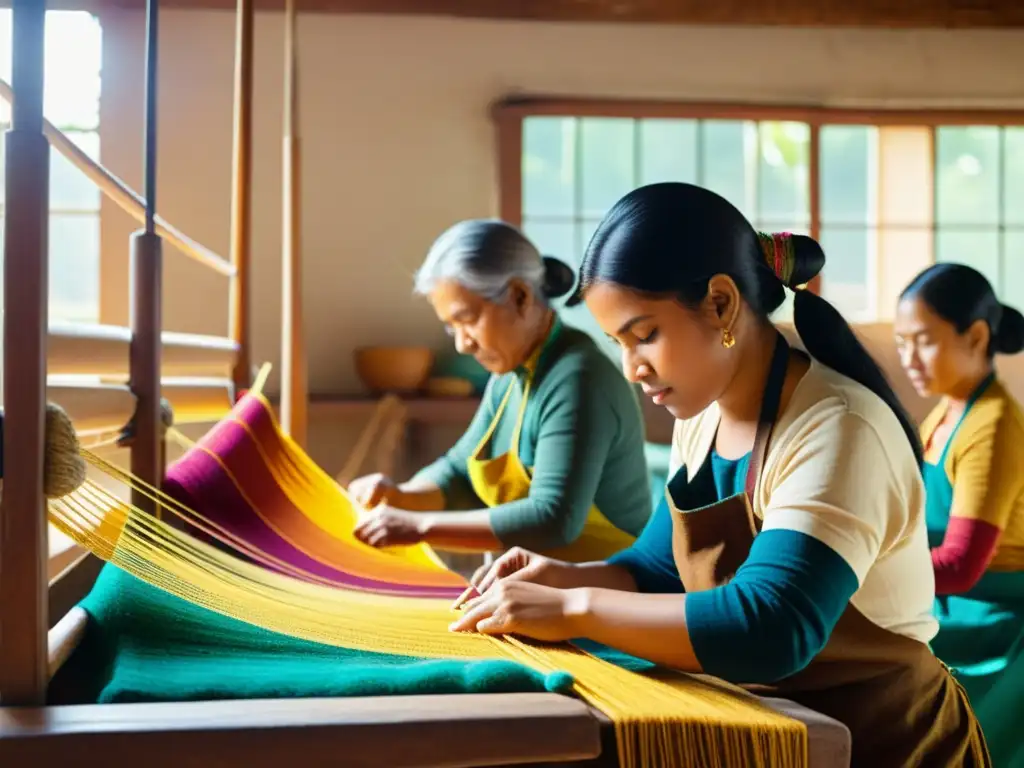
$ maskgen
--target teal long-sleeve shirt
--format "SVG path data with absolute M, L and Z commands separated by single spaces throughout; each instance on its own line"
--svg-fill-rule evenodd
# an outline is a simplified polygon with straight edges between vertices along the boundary
M 558 318 L 541 354 L 527 402 L 519 445 L 520 460 L 533 476 L 528 497 L 491 508 L 491 528 L 503 545 L 545 550 L 569 545 L 581 535 L 590 508 L 594 503 L 611 524 L 632 535 L 639 535 L 651 513 L 649 484 L 644 451 L 644 424 L 636 392 L 618 369 L 587 334 L 562 324 Z M 513 391 L 493 436 L 486 459 L 508 452 L 520 409 L 527 372 L 523 369 L 489 379 L 479 408 L 466 432 L 447 453 L 419 472 L 414 479 L 432 482 L 443 491 L 448 508 L 464 508 L 467 497 L 482 506 L 469 485 L 467 462 L 486 433 L 509 386 Z

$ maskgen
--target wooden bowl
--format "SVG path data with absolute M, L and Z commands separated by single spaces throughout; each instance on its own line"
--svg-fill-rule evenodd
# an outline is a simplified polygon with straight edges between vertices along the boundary
M 427 347 L 392 347 L 376 346 L 355 349 L 354 360 L 357 373 L 366 387 L 376 394 L 412 394 L 420 391 L 429 377 L 434 361 L 434 351 Z

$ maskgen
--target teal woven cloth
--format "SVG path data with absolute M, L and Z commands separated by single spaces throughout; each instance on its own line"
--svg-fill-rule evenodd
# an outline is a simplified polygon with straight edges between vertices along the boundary
M 74 678 L 79 697 L 98 703 L 263 698 L 519 692 L 571 692 L 572 678 L 564 673 L 542 673 L 516 662 L 504 660 L 434 660 L 340 648 L 302 640 L 267 631 L 189 603 L 149 585 L 111 565 L 106 565 L 89 595 L 80 604 L 91 617 L 83 642 L 53 682 L 59 687 Z

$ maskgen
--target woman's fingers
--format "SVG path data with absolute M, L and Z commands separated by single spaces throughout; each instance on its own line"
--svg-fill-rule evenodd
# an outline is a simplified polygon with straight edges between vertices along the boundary
M 501 556 L 489 566 L 481 566 L 474 574 L 471 580 L 470 586 L 458 597 L 452 606 L 452 610 L 457 610 L 465 605 L 469 599 L 483 594 L 489 587 L 500 576 L 496 575 L 505 556 Z
M 458 610 L 465 605 L 466 605 L 469 600 L 480 596 L 479 590 L 472 583 L 454 602 L 451 607 L 452 610 Z
M 373 507 L 381 503 L 389 490 L 393 486 L 393 482 L 386 476 L 382 474 L 374 474 L 355 479 L 348 487 L 349 491 L 357 502 L 362 506 L 368 508 Z
M 358 523 L 353 530 L 353 536 L 358 540 L 365 543 L 366 538 L 374 523 L 373 518 L 367 518 Z
M 450 624 L 449 629 L 456 632 L 474 631 L 480 622 L 491 617 L 494 613 L 498 602 L 495 598 L 484 595 L 471 601 L 463 615 Z
M 389 535 L 389 529 L 377 515 L 366 519 L 358 524 L 353 532 L 354 537 L 361 542 L 372 547 L 379 548 L 386 545 Z
M 363 504 L 368 508 L 372 508 L 383 502 L 388 486 L 383 480 L 377 480 L 368 490 Z
M 478 569 L 471 582 L 477 593 L 481 595 L 487 593 L 497 582 L 505 580 L 529 580 L 537 571 L 530 554 L 518 548 L 514 548 L 500 557 L 488 569 L 482 568 Z M 471 587 L 465 591 L 455 602 L 452 607 L 457 610 L 462 606 L 466 606 L 468 599 L 474 595 Z M 483 570 L 483 577 L 478 577 Z
M 491 563 L 485 563 L 476 569 L 470 579 L 470 583 L 475 586 L 480 583 L 490 570 L 493 564 L 493 560 Z
M 514 633 L 513 624 L 510 617 L 495 614 L 487 618 L 483 619 L 476 624 L 476 631 L 482 634 L 489 635 L 502 635 Z

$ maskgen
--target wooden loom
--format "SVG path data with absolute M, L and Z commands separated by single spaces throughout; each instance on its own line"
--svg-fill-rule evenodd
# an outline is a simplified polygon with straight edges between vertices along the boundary
M 249 269 L 253 0 L 238 0 L 231 261 L 222 259 L 159 219 L 155 211 L 156 2 L 148 2 L 145 194 L 142 198 L 79 151 L 42 118 L 44 6 L 39 0 L 14 0 L 14 87 L 0 90 L 14 104 L 12 129 L 8 134 L 5 345 L 6 465 L 0 536 L 0 765 L 33 765 L 75 757 L 75 764 L 129 765 L 143 754 L 150 765 L 277 765 L 298 757 L 303 765 L 342 764 L 355 766 L 614 765 L 617 757 L 605 717 L 578 700 L 554 694 L 505 694 L 151 704 L 47 705 L 48 681 L 82 636 L 84 613 L 70 609 L 89 591 L 102 563 L 90 554 L 73 563 L 52 581 L 47 580 L 47 521 L 42 490 L 43 412 L 48 399 L 64 405 L 87 443 L 133 420 L 132 474 L 155 486 L 163 475 L 160 418 L 161 395 L 171 402 L 178 421 L 211 421 L 230 407 L 234 392 L 250 385 L 248 281 Z M 47 165 L 51 144 L 89 175 L 110 196 L 145 225 L 132 241 L 132 328 L 47 326 Z M 284 308 L 282 424 L 300 444 L 304 443 L 307 401 L 301 327 L 296 46 L 294 0 L 286 0 L 286 43 Z M 231 336 L 217 338 L 161 333 L 161 249 L 165 239 L 196 260 L 231 278 Z M 117 382 L 85 386 L 66 377 L 78 374 L 99 375 Z M 797 718 L 807 714 L 789 704 L 781 706 Z
M 8 135 L 4 374 L 6 464 L 0 552 L 0 765 L 32 765 L 74 758 L 76 764 L 133 765 L 143 751 L 152 765 L 222 764 L 277 765 L 301 755 L 303 765 L 336 764 L 341 754 L 348 765 L 485 765 L 554 762 L 599 755 L 599 722 L 583 703 L 557 695 L 420 696 L 359 699 L 244 701 L 173 704 L 47 706 L 47 687 L 53 671 L 70 655 L 84 628 L 82 613 L 70 610 L 88 592 L 102 562 L 87 554 L 47 582 L 48 532 L 42 485 L 43 411 L 48 400 L 60 403 L 72 418 L 86 446 L 134 420 L 131 472 L 152 485 L 161 478 L 160 398 L 168 399 L 178 421 L 208 422 L 221 416 L 251 379 L 248 306 L 253 65 L 253 0 L 238 0 L 231 261 L 227 261 L 179 232 L 155 214 L 155 43 L 158 26 L 156 2 L 148 3 L 145 194 L 142 198 L 78 150 L 42 117 L 44 2 L 14 0 L 14 86 L 0 85 L 0 95 L 12 102 L 12 127 Z M 131 327 L 48 326 L 47 319 L 47 259 L 48 165 L 51 144 L 88 175 L 113 200 L 145 225 L 132 241 Z M 288 0 L 286 12 L 286 99 L 284 141 L 284 307 L 282 424 L 301 445 L 305 440 L 307 399 L 301 324 L 299 214 L 299 151 L 294 0 Z M 227 339 L 161 332 L 161 253 L 163 240 L 231 280 L 231 335 Z M 109 381 L 85 385 L 72 377 L 83 374 Z

